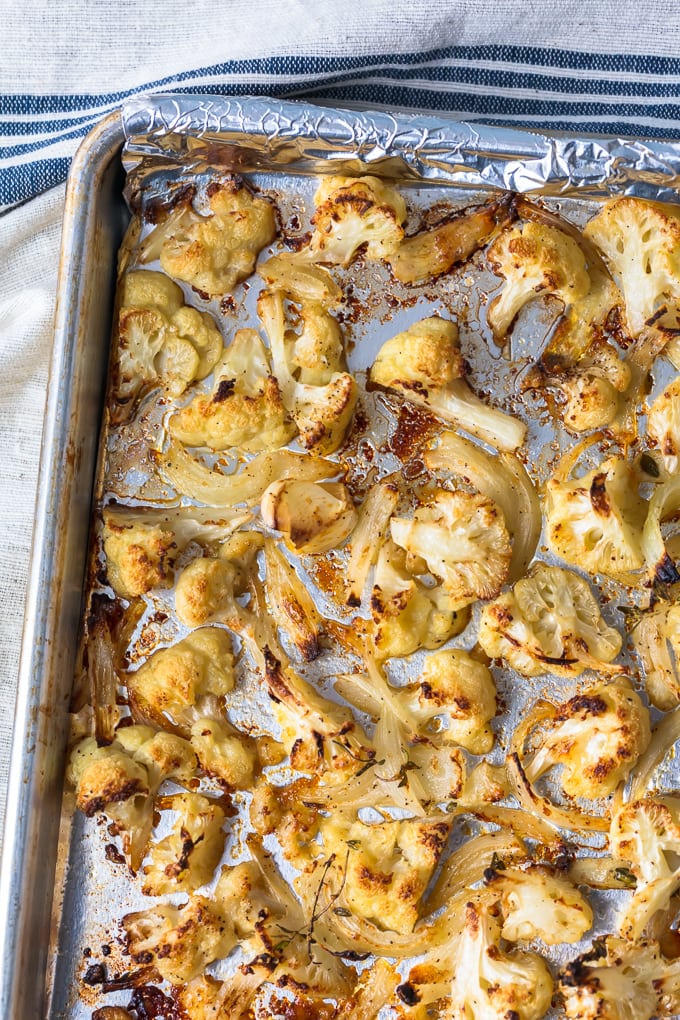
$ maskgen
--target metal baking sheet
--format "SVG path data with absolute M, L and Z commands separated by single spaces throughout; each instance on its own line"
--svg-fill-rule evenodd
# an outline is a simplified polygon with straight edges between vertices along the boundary
M 93 1004 L 78 1000 L 79 979 L 91 955 L 98 959 L 104 944 L 116 960 L 119 918 L 125 909 L 122 880 L 96 867 L 105 841 L 94 825 L 72 815 L 69 795 L 61 803 L 68 706 L 80 622 L 82 586 L 110 330 L 117 251 L 128 215 L 122 198 L 123 178 L 117 159 L 124 136 L 129 200 L 134 207 L 138 189 L 183 168 L 199 173 L 213 167 L 258 173 L 264 183 L 293 174 L 371 171 L 398 177 L 429 194 L 442 185 L 464 189 L 467 194 L 494 187 L 570 199 L 600 197 L 612 190 L 677 201 L 680 147 L 613 140 L 558 140 L 519 132 L 457 124 L 443 118 L 347 112 L 264 99 L 164 96 L 131 101 L 120 116 L 112 115 L 87 139 L 74 164 L 68 190 L 50 394 L 41 470 L 34 559 L 28 600 L 0 895 L 0 916 L 4 918 L 0 955 L 0 1006 L 8 1020 L 90 1017 Z M 408 324 L 391 322 L 391 333 Z

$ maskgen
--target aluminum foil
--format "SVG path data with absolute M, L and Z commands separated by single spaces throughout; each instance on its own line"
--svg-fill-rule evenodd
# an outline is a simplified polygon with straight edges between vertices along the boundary
M 174 168 L 195 172 L 217 167 L 253 171 L 286 167 L 289 172 L 315 173 L 332 163 L 334 172 L 373 172 L 406 180 L 476 189 L 497 188 L 526 194 L 601 197 L 624 194 L 677 203 L 680 192 L 680 144 L 615 138 L 557 137 L 511 129 L 456 122 L 441 115 L 393 114 L 380 111 L 357 112 L 269 98 L 166 94 L 136 97 L 125 104 L 122 112 L 126 143 L 122 160 L 128 175 L 128 198 L 133 201 L 148 175 Z

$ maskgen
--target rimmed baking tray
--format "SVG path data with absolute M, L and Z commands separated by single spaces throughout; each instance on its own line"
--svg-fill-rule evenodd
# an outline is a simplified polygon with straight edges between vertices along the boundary
M 34 547 L 27 599 L 0 887 L 0 1015 L 7 1020 L 69 1017 L 71 995 L 64 978 L 75 966 L 56 967 L 58 947 L 75 951 L 57 932 L 63 915 L 76 932 L 83 903 L 78 874 L 68 874 L 69 846 L 79 838 L 78 830 L 60 825 L 69 704 L 81 621 L 82 592 L 113 307 L 117 251 L 130 216 L 123 198 L 124 176 L 119 156 L 128 137 L 127 165 L 138 180 L 159 153 L 176 158 L 169 136 L 180 142 L 178 150 L 186 156 L 183 140 L 192 137 L 192 159 L 207 165 L 220 154 L 228 165 L 256 169 L 286 166 L 313 173 L 331 157 L 334 171 L 360 171 L 365 167 L 388 173 L 398 168 L 412 180 L 539 193 L 549 180 L 552 194 L 604 194 L 610 184 L 615 190 L 676 201 L 680 167 L 680 147 L 655 143 L 549 140 L 539 135 L 453 124 L 441 118 L 343 112 L 265 99 L 220 99 L 213 97 L 164 96 L 132 101 L 124 118 L 112 113 L 88 136 L 76 155 L 67 188 L 54 340 L 38 490 Z M 248 138 L 240 155 L 238 140 Z
M 89 519 L 107 362 L 118 249 L 129 215 L 122 196 L 124 177 L 119 158 L 124 139 L 120 112 L 110 114 L 90 133 L 76 154 L 67 185 L 58 281 L 58 294 L 38 485 L 32 560 L 27 594 L 0 880 L 0 1015 L 7 1020 L 42 1020 L 46 1015 L 46 983 L 53 898 L 61 892 L 55 884 L 69 706 L 81 618 L 81 596 L 88 544 Z

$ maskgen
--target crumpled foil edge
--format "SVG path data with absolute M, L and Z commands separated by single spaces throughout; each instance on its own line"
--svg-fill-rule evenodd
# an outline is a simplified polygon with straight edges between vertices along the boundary
M 225 97 L 190 94 L 161 94 L 133 97 L 121 107 L 126 141 L 122 158 L 128 181 L 126 195 L 131 206 L 148 176 L 173 169 L 188 174 L 217 169 L 249 172 L 279 168 L 312 175 L 331 165 L 334 173 L 369 173 L 406 180 L 472 189 L 500 189 L 526 194 L 596 198 L 625 194 L 676 204 L 680 199 L 680 144 L 619 138 L 555 137 L 523 130 L 458 122 L 445 116 L 348 110 L 264 97 Z

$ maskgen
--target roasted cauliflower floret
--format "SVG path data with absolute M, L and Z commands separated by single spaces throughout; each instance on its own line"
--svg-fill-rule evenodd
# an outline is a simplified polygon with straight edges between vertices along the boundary
M 172 436 L 188 446 L 222 450 L 235 448 L 249 452 L 279 449 L 293 437 L 295 429 L 288 419 L 277 380 L 270 372 L 268 358 L 258 333 L 250 328 L 237 331 L 215 372 L 215 388 L 211 394 L 199 394 L 170 417 L 168 428 Z
M 150 848 L 148 863 L 143 868 L 144 875 L 143 894 L 156 896 L 183 891 L 191 892 L 210 881 L 222 855 L 226 836 L 222 828 L 226 816 L 222 807 L 216 802 L 196 793 L 184 793 L 162 799 L 161 807 L 175 813 L 176 817 L 168 834 Z
M 511 195 L 500 200 L 489 202 L 477 208 L 464 210 L 454 217 L 403 239 L 394 253 L 386 258 L 396 279 L 404 283 L 415 283 L 447 273 L 454 265 L 465 261 L 476 251 L 483 246 L 500 230 L 516 218 Z
M 190 197 L 178 204 L 146 239 L 142 246 L 141 259 L 146 262 L 159 258 L 162 269 L 174 278 L 188 283 L 201 294 L 209 297 L 227 294 L 253 272 L 257 256 L 263 247 L 272 242 L 276 234 L 275 206 L 265 198 L 255 197 L 240 178 L 234 176 L 208 188 L 209 215 L 201 215 L 192 207 Z
M 400 698 L 406 705 L 410 714 L 421 728 L 431 729 L 435 719 L 439 725 L 432 730 L 438 741 L 459 745 L 474 754 L 484 754 L 491 750 L 494 736 L 488 722 L 496 715 L 496 690 L 490 671 L 463 650 L 447 650 L 428 655 L 417 683 L 400 692 Z
M 425 407 L 437 415 L 463 428 L 470 433 L 502 450 L 512 452 L 524 442 L 526 426 L 510 416 L 489 407 L 474 394 L 465 381 L 467 367 L 458 345 L 458 329 L 454 321 L 432 316 L 416 323 L 383 344 L 370 371 L 369 381 L 372 385 L 397 392 L 411 402 Z
M 680 377 L 676 377 L 654 401 L 648 413 L 647 428 L 648 437 L 661 454 L 666 471 L 670 474 L 676 473 L 680 465 Z
M 94 738 L 87 738 L 74 746 L 66 775 L 75 788 L 77 807 L 89 817 L 101 811 L 106 812 L 123 838 L 123 847 L 133 871 L 138 871 L 149 841 L 153 824 L 153 798 L 164 779 L 171 779 L 186 785 L 195 777 L 198 764 L 196 756 L 188 742 L 172 734 L 156 733 L 147 726 L 130 726 L 119 730 L 112 745 L 99 747 Z
M 424 961 L 412 968 L 407 983 L 396 989 L 402 1001 L 417 1001 L 420 1009 L 442 1000 L 442 1016 L 465 1020 L 542 1020 L 551 1003 L 553 981 L 546 963 L 538 954 L 516 950 L 506 951 L 501 942 L 501 921 L 496 908 L 472 897 L 465 907 L 465 924 L 462 932 L 427 954 Z
M 528 302 L 544 296 L 551 296 L 560 299 L 566 308 L 587 295 L 591 286 L 585 255 L 577 241 L 568 234 L 548 224 L 531 221 L 505 231 L 489 247 L 488 256 L 495 273 L 505 278 L 506 282 L 499 296 L 492 301 L 488 310 L 488 319 L 496 337 L 503 338 L 510 329 L 518 313 Z
M 103 540 L 107 566 L 107 577 L 115 592 L 125 598 L 132 598 L 155 588 L 168 587 L 172 582 L 175 561 L 178 551 L 173 530 L 159 521 L 127 521 L 114 512 L 104 509 L 103 516 L 104 523 Z
M 680 211 L 677 207 L 645 200 L 630 196 L 626 196 L 606 202 L 603 208 L 585 227 L 584 235 L 603 252 L 610 270 L 624 296 L 628 326 L 635 337 L 647 326 L 653 326 L 657 329 L 677 330 L 680 318 Z
M 344 484 L 337 482 L 319 483 L 289 480 L 283 480 L 271 484 L 262 496 L 261 507 L 262 518 L 266 526 L 281 533 L 290 547 L 298 553 L 315 554 L 325 552 L 341 545 L 351 533 L 357 521 L 357 513 L 350 493 Z
M 680 603 L 661 600 L 653 604 L 649 609 L 635 617 L 631 634 L 636 652 L 643 666 L 646 692 L 652 704 L 664 711 L 672 710 L 680 701 Z
M 593 924 L 593 913 L 589 904 L 580 891 L 564 877 L 546 867 L 533 866 L 525 869 L 511 868 L 485 874 L 486 884 L 494 893 L 499 895 L 503 917 L 502 937 L 510 941 L 528 941 L 538 938 L 548 945 L 579 942 Z
M 298 429 L 300 444 L 320 456 L 332 453 L 341 445 L 352 421 L 358 395 L 357 385 L 352 375 L 342 370 L 342 346 L 337 322 L 316 306 L 310 307 L 303 304 L 300 309 L 302 331 L 291 335 L 287 328 L 283 293 L 264 291 L 258 299 L 258 312 L 270 341 L 273 371 L 280 387 L 283 401 Z
M 614 856 L 627 862 L 637 881 L 637 885 L 618 919 L 619 931 L 624 938 L 638 940 L 656 912 L 667 907 L 670 899 L 680 886 L 680 867 L 677 862 L 680 851 L 680 798 L 664 797 L 631 802 L 623 807 L 613 816 L 610 837 L 611 849 Z
M 543 737 L 541 746 L 526 769 L 527 777 L 533 781 L 553 766 L 563 765 L 560 783 L 567 796 L 591 798 L 605 797 L 613 793 L 619 783 L 625 780 L 641 754 L 646 750 L 651 736 L 648 712 L 626 678 L 620 677 L 610 682 L 596 684 L 564 703 L 556 712 L 551 726 Z
M 380 548 L 376 562 L 371 600 L 372 625 L 370 629 L 377 657 L 381 659 L 407 656 L 421 648 L 436 648 L 464 628 L 469 619 L 468 610 L 453 611 L 448 606 L 448 597 L 441 587 L 429 588 L 407 569 L 407 553 L 393 542 L 388 540 Z
M 190 741 L 203 771 L 219 780 L 227 789 L 248 789 L 252 786 L 257 759 L 253 742 L 229 724 L 216 719 L 200 718 L 191 726 Z
M 603 343 L 596 346 L 587 356 L 581 359 L 559 379 L 559 385 L 566 399 L 566 404 L 560 413 L 567 429 L 579 433 L 607 427 L 613 423 L 621 411 L 623 398 L 631 382 L 632 375 L 629 365 L 621 359 L 610 344 Z
M 211 316 L 185 305 L 182 290 L 164 274 L 150 271 L 134 271 L 124 275 L 121 291 L 119 319 L 119 336 L 114 395 L 119 402 L 129 402 L 151 385 L 162 385 L 175 397 L 181 395 L 191 382 L 202 379 L 211 372 L 222 352 L 223 343 L 221 334 Z
M 568 1020 L 647 1020 L 675 1015 L 680 1007 L 680 973 L 677 961 L 669 962 L 664 959 L 656 942 L 644 942 L 636 946 L 608 935 L 604 945 L 598 944 L 595 949 L 568 964 L 560 974 L 559 987 Z
M 435 577 L 440 578 L 451 609 L 458 610 L 480 599 L 488 599 L 496 597 L 507 576 L 511 557 L 510 539 L 500 509 L 493 501 L 478 494 L 437 490 L 427 505 L 416 508 L 412 519 L 393 517 L 390 526 L 393 540 L 411 556 L 420 558 Z
M 223 915 L 219 904 L 200 895 L 194 895 L 181 907 L 161 903 L 142 911 L 124 915 L 122 922 L 130 955 L 134 962 L 147 965 L 151 963 L 159 972 L 162 978 L 178 985 L 201 975 L 209 964 L 228 955 L 239 941 L 232 922 Z
M 404 234 L 403 224 L 406 219 L 406 206 L 403 198 L 397 191 L 378 178 L 370 176 L 357 178 L 336 176 L 323 177 L 314 198 L 316 208 L 312 220 L 314 230 L 309 243 L 309 251 L 315 262 L 348 265 L 363 245 L 367 259 L 379 259 L 388 256 L 396 249 Z
M 348 909 L 383 929 L 406 933 L 411 932 L 419 916 L 419 903 L 446 844 L 451 823 L 424 819 L 413 819 L 367 824 L 358 820 L 350 824 L 338 816 L 321 820 L 320 827 L 326 856 L 335 852 L 338 876 L 344 881 L 341 898 Z
M 204 699 L 221 699 L 232 689 L 234 682 L 232 645 L 230 633 L 218 627 L 206 627 L 196 630 L 174 645 L 155 652 L 135 671 L 128 674 L 126 678 L 131 705 L 136 716 L 188 738 L 195 711 Z
M 229 624 L 235 630 L 241 625 L 241 608 L 236 599 L 247 591 L 249 578 L 256 569 L 256 554 L 262 546 L 262 535 L 253 531 L 240 531 L 222 545 L 218 556 L 200 557 L 192 561 L 181 573 L 177 581 L 175 593 L 175 607 L 179 619 L 189 627 L 198 627 L 215 620 Z
M 609 663 L 620 653 L 622 641 L 620 634 L 603 620 L 599 605 L 588 584 L 579 575 L 561 568 L 537 562 L 532 568 L 529 576 L 518 581 L 511 591 L 483 607 L 478 640 L 484 651 L 492 658 L 504 658 L 509 665 L 525 676 L 536 676 L 548 673 L 566 676 L 578 676 L 587 668 L 601 669 L 605 663 Z
M 547 483 L 545 504 L 546 538 L 551 549 L 569 563 L 593 574 L 605 574 L 626 584 L 645 565 L 641 544 L 646 505 L 639 493 L 639 478 L 633 465 L 618 457 L 611 457 L 580 478 L 568 479 L 561 470 Z

